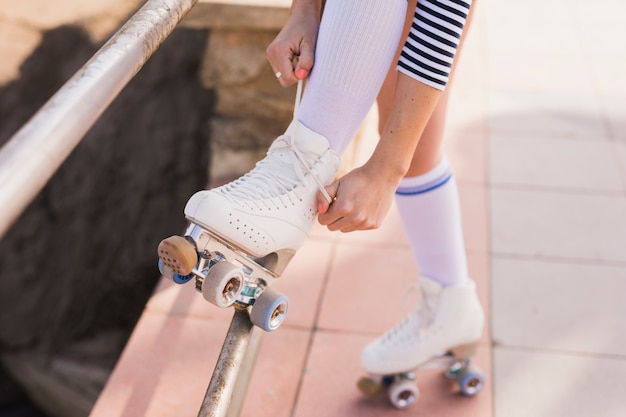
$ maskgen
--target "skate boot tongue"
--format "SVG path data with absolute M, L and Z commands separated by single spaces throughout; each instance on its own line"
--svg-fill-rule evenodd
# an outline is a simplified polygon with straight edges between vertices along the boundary
M 333 178 L 339 166 L 340 158 L 335 152 L 330 149 L 328 141 L 322 136 L 305 127 L 297 121 L 293 121 L 285 133 L 276 139 L 270 147 L 265 158 L 257 163 L 254 169 L 242 177 L 218 189 L 227 199 L 234 201 L 246 201 L 258 199 L 268 199 L 281 198 L 295 191 L 297 199 L 310 192 L 305 190 L 312 186 L 327 194 L 324 188 Z
M 331 199 L 324 187 L 333 180 L 339 167 L 340 157 L 330 147 L 328 140 L 321 135 L 302 125 L 297 118 L 302 92 L 302 80 L 298 84 L 293 120 L 286 132 L 275 140 L 270 147 L 265 158 L 257 163 L 254 169 L 242 177 L 217 189 L 227 201 L 238 202 L 246 205 L 263 204 L 275 205 L 279 203 L 285 207 L 292 206 L 296 201 L 304 202 L 314 208 L 315 192 L 317 188 L 330 204 Z
M 330 202 L 330 198 L 326 192 L 324 186 L 332 180 L 332 177 L 338 168 L 340 159 L 338 155 L 330 148 L 328 140 L 323 136 L 309 129 L 296 120 L 293 120 L 284 135 L 275 140 L 268 151 L 268 159 L 280 160 L 280 162 L 293 167 L 292 171 L 287 170 L 284 174 L 288 176 L 293 176 L 294 184 L 301 183 L 305 183 L 305 176 L 310 175 L 314 180 L 317 186 Z M 331 154 L 330 158 L 325 158 L 330 169 L 323 169 L 320 171 L 314 168 L 320 161 L 325 154 Z M 329 176 L 322 171 L 327 171 L 333 174 Z
M 422 277 L 419 283 L 415 283 L 407 292 L 407 296 L 414 291 L 418 291 L 418 298 L 412 312 L 407 315 L 401 322 L 381 337 L 382 345 L 392 345 L 410 342 L 413 338 L 420 335 L 422 329 L 427 327 L 434 321 L 442 289 L 441 285 L 430 279 Z
M 430 278 L 422 277 L 420 284 L 420 292 L 421 290 L 420 303 L 417 307 L 422 310 L 420 314 L 422 322 L 421 326 L 428 325 L 434 320 L 440 298 L 443 288 L 440 284 Z
M 293 121 L 289 126 L 286 133 L 273 142 L 268 151 L 268 155 L 276 158 L 286 163 L 298 162 L 298 169 L 306 173 L 319 157 L 329 150 L 329 144 L 326 138 L 309 129 L 300 123 Z M 294 156 L 297 158 L 295 161 Z
M 329 143 L 326 138 L 303 125 L 303 124 L 296 121 L 292 121 L 284 135 L 294 139 L 292 143 L 301 153 L 305 154 L 314 155 L 318 157 L 329 149 Z

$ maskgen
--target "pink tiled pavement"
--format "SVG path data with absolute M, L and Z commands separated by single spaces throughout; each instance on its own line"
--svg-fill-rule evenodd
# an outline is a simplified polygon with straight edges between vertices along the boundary
M 223 321 L 202 320 L 195 318 L 163 315 L 147 311 L 143 315 L 116 368 L 92 412 L 91 416 L 116 416 L 120 417 L 194 415 L 199 410 L 198 399 L 203 396 L 227 329 L 227 323 Z
M 367 399 L 360 395 L 355 384 L 361 373 L 359 362 L 360 349 L 374 336 L 390 326 L 406 313 L 410 300 L 403 307 L 402 300 L 418 273 L 397 213 L 393 207 L 380 230 L 342 235 L 330 233 L 318 225 L 310 239 L 295 257 L 281 278 L 280 289 L 290 297 L 290 313 L 280 330 L 264 336 L 242 413 L 244 417 L 372 416 L 399 415 L 384 399 Z M 208 304 L 190 285 L 179 286 L 163 281 L 149 303 L 122 357 L 92 412 L 90 417 L 183 416 L 197 415 L 232 314 L 230 309 L 223 310 Z M 477 283 L 481 300 L 488 315 L 489 311 L 489 273 L 486 147 L 483 78 L 480 15 L 478 14 L 467 42 L 451 98 L 448 125 L 447 153 L 458 180 L 470 274 Z M 477 397 L 467 398 L 455 394 L 439 372 L 430 371 L 419 374 L 418 381 L 422 397 L 409 413 L 418 416 L 492 416 L 491 353 L 490 330 L 487 325 L 480 345 L 477 363 L 487 373 L 487 386 Z M 373 140 L 375 136 L 370 122 L 364 140 Z
M 391 407 L 384 397 L 368 398 L 361 395 L 356 386 L 355 379 L 361 376 L 358 357 L 361 349 L 370 339 L 368 336 L 351 333 L 340 333 L 319 331 L 315 335 L 297 406 L 294 413 L 294 417 L 356 416 L 360 417 L 377 416 L 395 416 L 403 413 Z M 455 393 L 453 385 L 438 371 L 425 371 L 418 374 L 417 382 L 421 395 L 418 403 L 405 414 L 419 416 L 447 416 L 482 417 L 490 415 L 490 395 L 482 395 L 472 398 L 467 398 Z M 479 352 L 478 359 L 484 372 L 489 372 L 489 350 L 483 347 Z M 486 391 L 490 391 L 490 385 L 486 385 Z

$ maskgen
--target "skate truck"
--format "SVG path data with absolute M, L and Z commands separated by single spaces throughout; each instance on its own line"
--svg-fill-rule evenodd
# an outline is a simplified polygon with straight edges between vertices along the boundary
M 158 245 L 158 264 L 161 274 L 179 284 L 194 282 L 196 290 L 210 303 L 222 308 L 232 306 L 238 310 L 251 308 L 250 319 L 252 323 L 266 331 L 276 330 L 284 321 L 288 308 L 288 298 L 271 287 L 281 274 L 294 253 L 271 253 L 262 258 L 255 258 L 233 243 L 213 232 L 203 228 L 196 224 L 190 223 L 183 237 L 174 235 L 164 240 Z
M 434 357 L 416 368 L 403 372 L 380 375 L 369 375 L 361 377 L 358 381 L 357 385 L 360 391 L 367 397 L 374 398 L 384 394 L 395 408 L 404 409 L 416 403 L 420 397 L 420 393 L 417 383 L 418 372 L 432 370 L 443 370 L 443 374 L 453 385 L 456 391 L 465 396 L 472 397 L 476 395 L 484 388 L 486 379 L 484 374 L 472 361 L 476 351 L 476 343 L 455 348 L 443 355 Z

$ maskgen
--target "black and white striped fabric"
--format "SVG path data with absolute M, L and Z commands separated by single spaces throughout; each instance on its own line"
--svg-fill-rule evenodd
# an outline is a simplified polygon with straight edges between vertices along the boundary
M 417 6 L 409 35 L 401 53 L 397 69 L 401 72 L 438 90 L 444 90 L 449 78 L 452 65 L 456 51 L 459 45 L 462 32 L 470 10 L 471 0 L 418 0 Z

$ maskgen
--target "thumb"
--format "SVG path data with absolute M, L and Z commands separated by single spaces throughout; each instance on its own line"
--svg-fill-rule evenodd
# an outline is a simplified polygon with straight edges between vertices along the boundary
M 317 199 L 318 209 L 319 214 L 325 214 L 328 210 L 332 202 L 333 201 L 329 202 L 324 194 L 320 191 L 318 191 L 316 198 Z M 325 187 L 326 192 L 327 192 L 331 199 L 335 197 L 337 193 L 339 185 L 339 182 L 336 180 L 330 184 Z
M 298 60 L 295 67 L 295 73 L 297 78 L 301 80 L 305 79 L 308 75 L 313 66 L 314 60 L 314 49 L 307 43 L 302 43 L 300 51 L 300 55 L 298 56 Z

